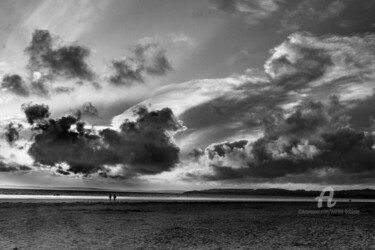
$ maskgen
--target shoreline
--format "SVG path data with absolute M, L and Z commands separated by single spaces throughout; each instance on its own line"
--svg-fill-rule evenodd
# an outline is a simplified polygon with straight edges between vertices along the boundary
M 119 196 L 116 201 L 109 201 L 108 197 L 100 196 L 66 196 L 28 195 L 20 195 L 16 196 L 0 195 L 0 203 L 20 203 L 18 202 L 27 203 L 75 203 L 79 202 L 94 203 L 188 203 L 240 203 L 311 203 L 315 203 L 317 202 L 315 198 L 274 198 L 266 197 L 262 198 L 256 197 L 241 197 L 243 198 L 235 197 L 129 197 Z M 354 203 L 375 203 L 375 199 L 348 199 L 337 198 L 333 199 L 339 203 Z

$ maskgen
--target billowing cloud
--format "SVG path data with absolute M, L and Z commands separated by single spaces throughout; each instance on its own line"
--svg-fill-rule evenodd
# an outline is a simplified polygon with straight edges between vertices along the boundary
M 21 107 L 24 112 L 26 116 L 27 120 L 31 125 L 40 120 L 42 120 L 47 119 L 50 115 L 49 108 L 47 105 L 43 104 L 39 104 L 25 103 L 27 104 L 23 104 Z
M 92 135 L 81 126 L 76 117 L 70 116 L 66 116 L 56 120 L 52 119 L 40 124 L 37 128 L 41 132 L 35 136 L 35 140 L 29 149 L 29 153 L 36 162 L 45 165 L 53 166 L 58 164 L 65 163 L 69 165 L 72 172 L 88 174 L 99 170 L 101 166 L 98 160 L 99 154 L 96 153 L 95 145 L 98 145 L 98 136 Z M 71 126 L 75 125 L 75 131 L 71 131 Z
M 328 108 L 317 102 L 312 102 L 296 107 L 292 114 L 283 114 L 276 122 L 271 130 L 266 129 L 270 126 L 269 122 L 264 122 L 265 132 L 264 136 L 253 142 L 245 141 L 237 141 L 214 144 L 205 149 L 205 154 L 201 154 L 196 161 L 206 165 L 206 171 L 200 174 L 187 174 L 191 178 L 196 178 L 211 181 L 229 180 L 238 181 L 242 179 L 255 182 L 268 181 L 284 181 L 305 182 L 304 175 L 314 177 L 315 181 L 320 179 L 320 183 L 327 181 L 337 184 L 341 183 L 342 175 L 362 175 L 362 178 L 354 179 L 352 183 L 361 183 L 366 175 L 375 173 L 375 135 L 364 130 L 356 130 L 347 125 L 340 122 L 340 117 L 332 120 L 328 113 Z M 272 118 L 268 120 L 276 120 Z
M 344 89 L 349 87 L 348 83 L 356 82 L 363 85 L 363 89 L 370 87 L 366 85 L 366 80 L 373 77 L 372 71 L 375 65 L 372 52 L 374 48 L 373 35 L 347 37 L 335 36 L 329 36 L 319 37 L 306 33 L 296 33 L 289 36 L 285 42 L 273 49 L 271 56 L 265 65 L 265 71 L 274 81 L 278 85 L 280 85 L 288 91 L 293 90 L 300 92 L 304 91 L 307 93 L 316 91 L 323 92 L 322 89 L 329 89 L 327 95 L 339 94 L 346 91 Z
M 299 40 L 298 34 L 275 49 L 275 51 L 271 58 L 266 62 L 265 69 L 266 73 L 270 75 L 273 79 L 277 79 L 283 84 L 299 84 L 317 79 L 323 75 L 332 63 L 331 54 L 326 49 L 315 46 L 310 46 Z M 307 38 L 307 36 L 303 37 L 302 39 Z
M 82 105 L 81 108 L 74 111 L 74 115 L 79 118 L 84 117 L 98 117 L 98 113 L 99 114 L 97 109 L 91 102 L 87 102 Z
M 1 87 L 12 93 L 22 97 L 27 97 L 31 95 L 46 97 L 53 93 L 61 94 L 62 93 L 70 93 L 74 91 L 74 86 L 59 86 L 55 83 L 63 80 L 65 85 L 72 85 L 69 81 L 79 80 L 82 81 L 89 81 L 94 80 L 95 75 L 88 63 L 86 62 L 90 53 L 88 49 L 79 45 L 56 46 L 56 38 L 52 36 L 48 30 L 34 30 L 29 46 L 24 50 L 28 57 L 27 69 L 27 78 L 17 74 L 9 74 L 4 76 L 2 80 Z M 55 84 L 54 88 L 51 84 Z
M 280 135 L 292 137 L 300 137 L 309 138 L 314 135 L 321 132 L 320 130 L 325 127 L 332 120 L 322 103 L 318 102 L 311 101 L 307 101 L 295 107 L 293 113 L 288 116 L 288 118 L 284 119 L 284 114 L 278 110 L 274 111 L 268 118 L 267 115 L 263 121 L 265 128 L 265 133 L 270 137 L 279 137 Z
M 17 95 L 22 96 L 27 96 L 29 95 L 29 91 L 24 81 L 20 75 L 15 74 L 13 75 L 6 75 L 3 77 L 1 86 L 11 92 Z
M 20 138 L 20 134 L 19 133 L 23 126 L 22 124 L 15 124 L 12 122 L 11 122 L 5 126 L 4 131 L 5 129 L 4 136 L 7 142 L 11 145 Z
M 141 83 L 145 83 L 145 78 L 147 75 L 154 76 L 161 76 L 166 74 L 173 69 L 166 55 L 166 51 L 160 47 L 158 43 L 151 41 L 141 42 L 133 47 L 130 52 L 131 54 L 120 60 L 112 60 L 112 67 L 114 74 L 110 78 L 110 82 L 116 85 L 130 85 L 136 82 Z
M 35 30 L 32 36 L 32 39 L 29 45 L 25 50 L 25 51 L 29 56 L 28 66 L 32 73 L 37 72 L 41 73 L 43 77 L 50 78 L 61 77 L 67 79 L 72 79 L 91 80 L 94 74 L 87 63 L 86 60 L 90 53 L 88 49 L 78 45 L 62 46 L 54 49 L 54 40 L 49 31 L 47 30 Z
M 113 130 L 108 128 L 103 130 L 97 131 L 85 128 L 84 123 L 74 116 L 65 116 L 58 119 L 40 120 L 35 129 L 39 132 L 29 150 L 30 154 L 36 163 L 49 166 L 57 166 L 58 173 L 63 174 L 73 173 L 86 175 L 96 173 L 104 176 L 129 178 L 140 175 L 152 175 L 170 170 L 179 162 L 179 149 L 172 140 L 173 133 L 183 129 L 182 123 L 175 118 L 171 110 L 167 108 L 156 111 L 150 111 L 142 106 L 133 111 L 137 118 L 134 122 L 127 120 L 121 125 L 120 131 Z M 61 164 L 67 164 L 68 168 L 62 169 Z M 37 119 L 33 117 L 29 120 L 33 122 Z M 38 113 L 38 118 L 43 117 Z M 42 104 L 36 107 L 43 107 Z

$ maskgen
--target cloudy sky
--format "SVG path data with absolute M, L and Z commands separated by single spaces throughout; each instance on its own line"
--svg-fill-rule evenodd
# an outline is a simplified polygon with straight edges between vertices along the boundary
M 0 4 L 0 186 L 33 186 L 119 188 L 129 190 L 181 190 L 215 188 L 263 188 L 270 187 L 315 189 L 325 184 L 341 188 L 374 188 L 375 172 L 375 18 L 375 3 L 370 0 L 160 0 L 53 0 L 36 0 L 24 1 L 4 0 Z

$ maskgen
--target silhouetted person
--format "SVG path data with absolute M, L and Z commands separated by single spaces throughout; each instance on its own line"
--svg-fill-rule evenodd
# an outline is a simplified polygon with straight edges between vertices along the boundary
M 111 202 L 112 198 L 112 195 L 109 195 L 109 199 Z M 115 198 L 114 197 L 114 199 L 115 199 Z
M 113 198 L 115 202 L 116 200 L 116 194 L 113 194 Z

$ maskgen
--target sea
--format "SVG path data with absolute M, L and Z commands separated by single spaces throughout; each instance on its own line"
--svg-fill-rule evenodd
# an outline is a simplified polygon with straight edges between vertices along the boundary
M 66 190 L 22 189 L 0 189 L 0 203 L 9 202 L 25 202 L 29 203 L 36 202 L 45 202 L 54 203 L 63 202 L 67 203 L 72 202 L 126 202 L 133 203 L 156 202 L 318 202 L 314 197 L 289 197 L 265 196 L 233 195 L 207 194 L 195 194 L 173 193 L 147 192 L 121 192 L 109 190 L 105 191 Z M 355 199 L 335 198 L 335 201 L 340 202 L 375 202 L 375 199 Z M 116 193 L 116 201 L 109 199 L 109 195 L 112 195 Z

